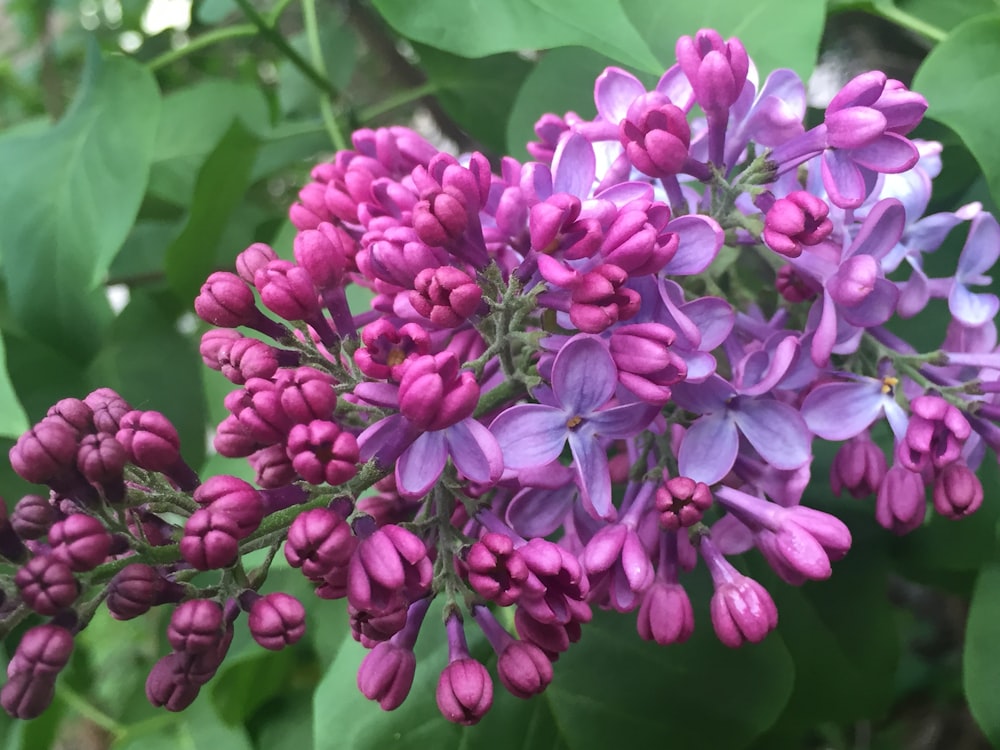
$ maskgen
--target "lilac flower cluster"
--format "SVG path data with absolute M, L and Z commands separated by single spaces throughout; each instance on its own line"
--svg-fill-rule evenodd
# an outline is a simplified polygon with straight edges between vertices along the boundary
M 499 682 L 521 699 L 542 692 L 553 678 L 553 662 L 577 640 L 596 607 L 636 613 L 638 635 L 663 645 L 686 640 L 695 626 L 684 577 L 702 560 L 714 585 L 708 616 L 719 639 L 730 647 L 763 640 L 779 616 L 769 592 L 730 560 L 754 548 L 789 585 L 825 579 L 851 546 L 851 532 L 837 517 L 802 504 L 817 438 L 841 443 L 829 478 L 834 493 L 875 497 L 875 518 L 895 534 L 923 524 L 931 491 L 934 511 L 953 519 L 973 513 L 984 499 L 975 471 L 987 449 L 1000 450 L 996 296 L 976 291 L 1000 253 L 1000 225 L 977 204 L 925 217 L 941 146 L 907 138 L 928 107 L 924 98 L 878 72 L 860 74 L 835 96 L 819 125 L 806 130 L 804 84 L 789 70 L 774 71 L 762 85 L 740 41 L 706 29 L 677 41 L 677 61 L 651 91 L 623 69 L 609 68 L 595 82 L 596 117 L 545 115 L 537 125 L 529 163 L 503 158 L 498 174 L 478 152 L 456 159 L 401 127 L 357 131 L 351 149 L 316 167 L 289 215 L 297 229 L 292 261 L 257 243 L 238 255 L 235 272 L 213 272 L 194 304 L 199 317 L 213 325 L 201 342 L 202 359 L 236 385 L 214 440 L 218 454 L 249 458 L 258 486 L 227 476 L 202 480 L 181 460 L 176 432 L 160 413 L 135 411 L 109 390 L 58 403 L 10 452 L 17 473 L 50 487 L 50 497 L 26 496 L 0 526 L 0 553 L 19 567 L 3 604 L 8 624 L 30 611 L 52 619 L 23 636 L 0 701 L 16 717 L 43 711 L 77 633 L 102 603 L 121 620 L 170 603 L 169 653 L 155 665 L 146 687 L 151 702 L 175 711 L 186 707 L 221 664 L 241 610 L 257 643 L 279 649 L 303 636 L 303 605 L 285 593 L 258 593 L 279 550 L 324 599 L 345 599 L 354 637 L 368 651 L 357 677 L 362 693 L 390 711 L 407 698 L 417 665 L 413 649 L 434 598 L 442 600 L 448 653 L 435 696 L 445 718 L 465 725 L 479 721 L 492 705 L 493 681 L 466 641 L 469 619 L 494 649 Z M 953 318 L 938 349 L 920 353 L 890 330 L 892 319 L 914 316 L 936 299 L 945 300 Z M 923 263 L 953 229 L 969 224 L 954 276 L 930 278 Z M 352 286 L 370 293 L 366 311 L 347 302 Z M 218 584 L 199 589 L 193 574 L 220 570 Z M 244 569 L 245 553 L 270 550 L 260 567 Z

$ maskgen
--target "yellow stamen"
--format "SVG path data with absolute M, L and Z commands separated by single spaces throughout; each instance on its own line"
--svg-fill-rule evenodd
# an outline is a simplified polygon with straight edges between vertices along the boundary
M 882 379 L 881 393 L 886 394 L 891 394 L 899 381 L 898 378 L 891 376 L 887 376 Z

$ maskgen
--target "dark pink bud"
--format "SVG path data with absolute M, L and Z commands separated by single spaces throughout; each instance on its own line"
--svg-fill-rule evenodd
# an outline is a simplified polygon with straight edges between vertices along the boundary
M 605 264 L 581 276 L 578 286 L 573 287 L 570 308 L 570 319 L 579 330 L 588 333 L 599 333 L 618 321 L 630 319 L 638 312 L 641 300 L 637 292 L 624 286 L 629 276 L 623 269 L 611 264 Z
M 308 320 L 316 317 L 320 311 L 320 306 L 316 288 L 310 275 L 305 269 L 289 261 L 279 259 L 270 262 L 255 273 L 254 284 L 260 293 L 263 304 L 274 313 L 287 320 Z
M 305 575 L 312 579 L 322 578 L 335 569 L 346 566 L 352 555 L 357 543 L 349 525 L 337 513 L 325 508 L 308 510 L 296 517 L 289 529 L 285 549 L 285 555 L 291 567 L 301 567 Z
M 0 689 L 0 704 L 9 715 L 15 718 L 26 720 L 38 717 L 48 708 L 54 696 L 55 686 L 55 678 L 47 675 L 33 675 L 27 672 L 23 672 L 13 675 Z
M 252 337 L 241 337 L 221 347 L 218 352 L 218 360 L 214 369 L 219 369 L 229 381 L 239 385 L 252 378 L 270 379 L 277 371 L 280 364 L 277 351 L 272 347 Z
M 436 247 L 444 247 L 460 239 L 469 225 L 469 213 L 464 202 L 448 192 L 438 192 L 416 203 L 413 209 L 413 225 L 420 239 L 428 245 Z
M 433 566 L 427 555 L 427 550 L 423 541 L 413 533 L 399 526 L 389 524 L 382 527 L 359 542 L 356 552 L 350 559 L 348 578 L 348 600 L 356 609 L 376 611 L 384 609 L 400 595 L 411 602 L 428 594 L 433 575 Z
M 865 433 L 849 440 L 839 450 L 832 464 L 830 478 L 832 490 L 839 496 L 845 487 L 852 497 L 859 499 L 870 495 L 878 490 L 888 470 L 887 462 L 883 452 Z
M 878 491 L 876 505 L 876 519 L 882 526 L 899 535 L 905 534 L 917 528 L 923 523 L 926 513 L 926 494 L 923 480 L 919 474 L 897 465 L 888 470 Z
M 44 555 L 33 558 L 15 573 L 14 581 L 20 592 L 25 604 L 39 614 L 51 616 L 71 606 L 79 595 L 80 587 L 72 571 L 68 565 L 50 555 Z
M 400 596 L 384 608 L 376 611 L 360 610 L 348 604 L 348 611 L 350 618 L 353 637 L 363 645 L 370 648 L 376 643 L 390 639 L 395 635 L 407 624 L 408 602 Z
M 360 692 L 370 700 L 377 701 L 383 710 L 389 711 L 399 707 L 405 700 L 412 686 L 416 665 L 416 658 L 412 650 L 398 645 L 389 640 L 376 644 L 363 660 L 358 672 L 357 682 Z
M 168 640 L 176 651 L 194 654 L 206 652 L 217 648 L 222 638 L 224 630 L 223 608 L 216 601 L 203 599 L 194 599 L 180 603 L 173 613 L 167 631 Z
M 427 268 L 418 273 L 414 281 L 414 289 L 409 294 L 409 301 L 415 310 L 436 325 L 450 328 L 458 326 L 476 311 L 482 299 L 482 290 L 473 278 L 460 269 L 448 265 L 433 269 Z
M 473 373 L 466 371 L 460 372 L 456 355 L 448 350 L 435 355 L 427 355 L 416 358 L 407 366 L 400 383 L 399 390 L 400 413 L 423 430 L 434 431 L 446 428 L 472 415 L 478 402 L 480 390 Z
M 981 506 L 984 496 L 983 486 L 975 473 L 966 465 L 958 460 L 945 466 L 936 476 L 933 492 L 934 506 L 937 512 L 947 517 L 956 519 L 972 514 Z
M 211 274 L 202 286 L 200 293 L 195 300 L 194 305 L 197 315 L 210 324 L 224 328 L 233 328 L 249 325 L 254 322 L 260 314 L 256 307 L 256 301 L 252 291 L 245 281 L 234 273 L 218 271 Z
M 406 323 L 398 329 L 386 318 L 380 318 L 363 328 L 361 336 L 364 347 L 355 351 L 354 359 L 360 370 L 370 378 L 381 380 L 391 379 L 398 382 L 409 360 L 417 356 L 427 354 L 430 349 L 430 341 L 426 330 L 414 323 Z
M 112 617 L 119 620 L 132 619 L 146 613 L 154 606 L 164 602 L 164 594 L 173 586 L 151 566 L 141 563 L 134 563 L 127 566 L 117 573 L 110 583 L 106 604 Z
M 91 516 L 76 512 L 51 527 L 49 538 L 53 557 L 67 564 L 75 572 L 89 571 L 105 561 L 111 550 L 112 537 L 101 521 Z
M 115 434 L 119 427 L 121 418 L 133 408 L 127 402 L 111 388 L 99 388 L 86 396 L 84 402 L 92 409 L 94 427 L 96 431 L 102 433 Z
M 118 441 L 114 435 L 106 433 L 86 435 L 80 442 L 77 455 L 77 467 L 86 479 L 92 483 L 100 485 L 121 480 L 127 459 L 126 451 Z
M 924 395 L 911 401 L 911 415 L 904 440 L 898 451 L 898 459 L 908 469 L 918 473 L 931 464 L 938 470 L 959 459 L 963 447 L 971 432 L 971 426 L 959 409 L 938 396 Z
M 295 238 L 293 245 L 294 256 L 298 264 L 308 273 L 316 287 L 323 288 L 336 286 L 342 283 L 345 273 L 353 263 L 353 258 L 356 253 L 355 241 L 342 229 L 327 222 L 318 225 L 316 229 L 307 229 L 299 232 Z
M 276 444 L 257 451 L 248 458 L 249 463 L 255 472 L 255 484 L 264 489 L 274 489 L 283 487 L 295 480 L 297 475 L 285 448 L 284 444 Z
M 677 107 L 663 94 L 653 92 L 638 97 L 629 107 L 626 117 L 619 125 L 619 139 L 630 162 L 643 173 L 656 178 L 674 175 L 680 173 L 688 156 L 691 134 L 685 113 Z
M 73 429 L 81 437 L 94 430 L 93 417 L 93 409 L 83 401 L 75 398 L 67 398 L 59 401 L 47 411 L 45 416 L 60 419 Z
M 827 289 L 831 297 L 838 303 L 846 307 L 855 307 L 862 304 L 873 292 L 881 270 L 879 263 L 873 256 L 866 254 L 858 254 L 847 259 L 827 282 Z
M 817 291 L 801 276 L 795 270 L 792 266 L 786 265 L 778 270 L 775 284 L 778 292 L 786 300 L 792 303 L 798 303 L 810 300 L 817 296 Z
M 739 573 L 721 554 L 707 536 L 700 541 L 699 549 L 712 576 L 715 589 L 710 604 L 711 619 L 717 636 L 722 643 L 734 649 L 748 642 L 756 643 L 763 640 L 777 625 L 778 613 L 772 598 L 763 586 L 756 581 Z
M 643 400 L 656 404 L 665 404 L 671 396 L 670 386 L 685 379 L 687 375 L 687 366 L 684 360 L 670 349 L 676 337 L 674 331 L 665 325 L 657 323 L 642 323 L 616 327 L 612 333 L 609 348 L 618 370 L 619 382 Z
M 19 438 L 8 454 L 11 464 L 15 472 L 28 482 L 43 484 L 64 476 L 75 468 L 77 447 L 77 434 L 62 418 L 46 417 Z
M 246 426 L 234 415 L 229 415 L 218 425 L 213 441 L 214 448 L 220 455 L 231 458 L 246 457 L 260 449 L 261 444 Z
M 195 568 L 201 570 L 208 570 L 227 567 L 235 562 L 238 554 L 240 534 L 238 522 L 226 512 L 217 512 L 210 508 L 203 508 L 194 512 L 185 524 L 183 537 L 180 542 L 180 551 L 185 560 Z
M 814 246 L 828 237 L 832 231 L 832 221 L 828 218 L 829 207 L 822 199 L 805 191 L 795 191 L 784 198 L 778 199 L 766 214 L 762 237 L 766 245 L 777 253 L 793 258 L 801 255 L 803 245 Z
M 182 711 L 193 703 L 198 695 L 200 686 L 191 682 L 186 670 L 185 656 L 178 653 L 171 653 L 158 660 L 152 669 L 146 681 L 146 697 L 154 707 L 162 707 L 174 712 Z
M 310 484 L 318 485 L 324 483 L 331 485 L 342 484 L 356 475 L 359 458 L 359 448 L 355 435 L 342 430 L 336 423 L 315 419 L 307 424 L 297 424 L 290 431 L 287 442 L 287 452 L 297 473 Z
M 200 341 L 199 350 L 203 363 L 211 369 L 219 371 L 221 367 L 221 359 L 224 352 L 228 352 L 229 348 L 232 344 L 245 338 L 242 334 L 237 331 L 230 329 L 212 328 L 203 334 Z
M 711 506 L 713 498 L 710 490 L 705 483 L 695 481 L 687 477 L 675 477 L 668 480 L 657 489 L 655 501 L 661 527 L 673 531 L 689 527 L 701 521 L 703 515 Z
M 551 662 L 543 650 L 534 644 L 522 641 L 512 640 L 498 656 L 497 671 L 501 682 L 507 690 L 517 697 L 525 699 L 541 693 L 552 681 L 553 671 Z
M 681 68 L 693 87 L 696 100 L 709 117 L 716 115 L 730 107 L 741 94 L 749 72 L 749 58 L 741 42 L 735 38 L 724 41 L 717 31 L 710 29 L 700 29 L 694 37 L 682 36 L 676 44 L 676 55 Z
M 236 257 L 235 266 L 238 276 L 249 285 L 253 285 L 256 272 L 278 257 L 274 250 L 269 246 L 263 243 L 254 243 L 249 246 Z
M 442 671 L 436 691 L 437 704 L 443 716 L 450 721 L 467 726 L 478 723 L 492 707 L 493 687 L 487 670 L 481 663 L 471 658 L 465 658 L 452 662 Z
M 18 674 L 44 675 L 54 678 L 67 664 L 72 653 L 74 645 L 72 633 L 64 627 L 49 624 L 32 627 L 24 633 L 8 666 L 8 676 L 12 677 Z
M 208 479 L 194 491 L 193 499 L 200 504 L 209 507 L 213 513 L 223 512 L 229 515 L 236 521 L 240 540 L 257 529 L 263 519 L 265 511 L 261 492 L 245 481 L 234 476 L 220 475 Z
M 475 543 L 468 548 L 461 557 L 460 568 L 472 588 L 487 600 L 495 602 L 501 606 L 508 606 L 517 601 L 529 572 L 524 560 L 514 547 L 513 541 L 503 534 L 487 532 Z
M 585 619 L 571 619 L 564 624 L 556 623 L 544 623 L 534 618 L 525 607 L 518 607 L 515 612 L 515 625 L 518 635 L 525 641 L 531 642 L 538 646 L 553 660 L 557 658 L 560 653 L 566 652 L 571 644 L 579 641 L 582 633 L 581 624 Z M 589 617 L 589 607 L 582 603 L 580 604 L 585 607 Z
M 30 540 L 38 539 L 47 535 L 50 528 L 55 519 L 55 511 L 48 499 L 38 495 L 31 494 L 23 496 L 15 506 L 10 519 L 11 524 L 16 533 L 23 539 Z
M 648 641 L 654 641 L 662 646 L 686 641 L 694 631 L 694 617 L 692 605 L 686 591 L 680 584 L 657 580 L 645 593 L 638 611 L 637 628 L 640 637 Z
M 291 372 L 290 378 L 281 380 L 279 384 L 281 406 L 283 411 L 293 423 L 305 424 L 313 420 L 328 420 L 332 418 L 336 405 L 336 396 L 333 377 L 312 367 L 302 366 Z
M 273 592 L 256 599 L 250 609 L 248 623 L 251 635 L 258 644 L 270 650 L 279 650 L 298 641 L 304 633 L 306 625 L 304 608 L 300 601 L 294 597 L 280 592 Z
M 180 458 L 180 441 L 175 427 L 163 414 L 153 411 L 130 411 L 122 417 L 116 437 L 127 452 L 129 460 L 141 468 L 151 471 L 164 472 L 171 470 Z

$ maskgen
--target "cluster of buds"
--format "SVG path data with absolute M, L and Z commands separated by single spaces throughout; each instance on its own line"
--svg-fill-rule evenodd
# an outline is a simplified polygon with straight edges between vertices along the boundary
M 948 518 L 964 517 L 984 501 L 975 471 L 988 449 L 1000 450 L 1000 367 L 993 295 L 974 291 L 1000 253 L 1000 225 L 977 204 L 925 217 L 941 146 L 907 138 L 928 107 L 923 97 L 879 72 L 860 74 L 836 94 L 819 126 L 805 129 L 805 87 L 791 70 L 775 70 L 762 85 L 741 43 L 705 29 L 677 43 L 677 61 L 650 92 L 630 73 L 609 67 L 595 83 L 596 118 L 545 115 L 526 164 L 505 157 L 497 174 L 483 155 L 448 156 L 405 127 L 357 131 L 351 149 L 316 167 L 289 214 L 297 229 L 292 262 L 259 242 L 238 255 L 234 272 L 213 272 L 194 304 L 199 317 L 215 327 L 202 336 L 202 359 L 235 385 L 214 441 L 220 455 L 249 458 L 256 486 L 230 476 L 200 479 L 180 458 L 176 434 L 161 414 L 134 411 L 108 390 L 60 403 L 13 448 L 10 459 L 21 477 L 50 486 L 49 498 L 25 497 L 0 529 L 0 552 L 18 569 L 3 604 L 8 623 L 31 611 L 52 620 L 24 635 L 0 699 L 14 716 L 41 712 L 79 631 L 102 602 L 122 620 L 170 603 L 170 653 L 155 666 L 147 684 L 150 700 L 171 710 L 185 708 L 221 664 L 241 610 L 260 645 L 279 649 L 303 636 L 304 607 L 289 595 L 258 592 L 279 549 L 325 599 L 345 598 L 355 639 L 369 651 L 358 673 L 359 690 L 388 711 L 404 702 L 414 679 L 416 642 L 433 599 L 442 602 L 448 652 L 435 696 L 448 721 L 475 724 L 493 704 L 493 679 L 467 646 L 466 629 L 472 622 L 494 649 L 500 684 L 518 698 L 539 694 L 553 680 L 553 663 L 579 638 L 595 607 L 637 614 L 638 636 L 665 645 L 686 640 L 696 625 L 685 581 L 701 560 L 714 585 L 708 616 L 719 639 L 731 648 L 766 638 L 779 617 L 770 593 L 729 560 L 754 550 L 790 586 L 827 578 L 851 545 L 851 533 L 837 517 L 802 504 L 817 438 L 842 443 L 829 476 L 833 492 L 875 497 L 874 518 L 897 535 L 919 528 L 931 507 Z M 892 332 L 891 323 L 932 305 L 947 305 L 953 319 L 937 349 L 922 353 Z M 922 261 L 952 229 L 967 224 L 968 234 L 953 277 L 928 278 Z M 242 556 L 265 547 L 272 553 L 260 567 L 245 571 Z M 351 309 L 347 292 L 352 285 L 369 293 L 369 309 Z M 219 571 L 219 582 L 204 590 L 190 582 L 196 571 Z

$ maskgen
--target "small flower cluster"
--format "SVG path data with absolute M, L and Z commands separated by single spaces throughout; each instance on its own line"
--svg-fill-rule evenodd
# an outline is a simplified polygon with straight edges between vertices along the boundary
M 762 85 L 741 43 L 706 29 L 677 42 L 677 62 L 651 91 L 624 70 L 609 68 L 595 82 L 596 117 L 544 115 L 528 163 L 503 158 L 498 175 L 480 153 L 456 159 L 402 127 L 357 131 L 351 149 L 316 167 L 289 215 L 296 228 L 293 262 L 256 243 L 237 257 L 236 272 L 213 272 L 194 304 L 199 317 L 215 327 L 201 338 L 202 359 L 236 385 L 214 440 L 218 454 L 249 458 L 257 487 L 229 475 L 201 480 L 180 458 L 176 432 L 160 413 L 135 411 L 109 390 L 61 402 L 10 451 L 19 475 L 50 487 L 50 496 L 26 496 L 0 526 L 0 553 L 19 568 L 3 594 L 6 624 L 31 611 L 52 619 L 23 635 L 0 698 L 7 711 L 23 718 L 43 711 L 78 632 L 103 602 L 117 619 L 135 617 L 162 603 L 174 606 L 167 635 L 174 650 L 156 664 L 146 685 L 150 701 L 174 711 L 186 707 L 223 661 L 239 611 L 247 611 L 251 634 L 264 648 L 281 648 L 303 636 L 304 607 L 289 595 L 257 593 L 280 549 L 324 599 L 346 599 L 354 638 L 369 651 L 357 675 L 360 691 L 389 711 L 404 702 L 414 680 L 416 642 L 433 598 L 442 599 L 448 652 L 436 699 L 447 720 L 472 725 L 490 709 L 494 690 L 488 669 L 470 654 L 465 628 L 470 619 L 494 649 L 499 682 L 521 699 L 542 692 L 553 678 L 553 662 L 579 638 L 595 607 L 636 613 L 639 637 L 665 645 L 687 640 L 695 625 L 684 576 L 702 560 L 714 584 L 709 620 L 728 647 L 763 640 L 779 615 L 768 591 L 729 560 L 753 549 L 790 585 L 827 578 L 851 545 L 850 531 L 837 517 L 802 504 L 817 438 L 842 443 L 829 476 L 833 492 L 875 497 L 875 518 L 895 534 L 923 524 L 930 488 L 936 512 L 955 519 L 976 511 L 984 497 L 975 470 L 988 449 L 1000 449 L 1000 357 L 994 320 L 1000 300 L 976 290 L 1000 253 L 1000 225 L 977 204 L 925 217 L 941 146 L 907 138 L 928 107 L 924 98 L 878 72 L 860 74 L 835 96 L 819 125 L 806 130 L 804 84 L 789 70 L 774 71 Z M 940 298 L 953 316 L 939 349 L 921 353 L 891 331 L 892 319 L 914 316 Z M 953 276 L 931 279 L 922 259 L 966 222 L 969 230 Z M 218 584 L 199 589 L 191 578 L 207 570 L 220 570 Z M 348 303 L 351 288 L 364 289 L 372 302 L 364 311 Z M 243 556 L 267 548 L 265 563 L 246 571 Z

